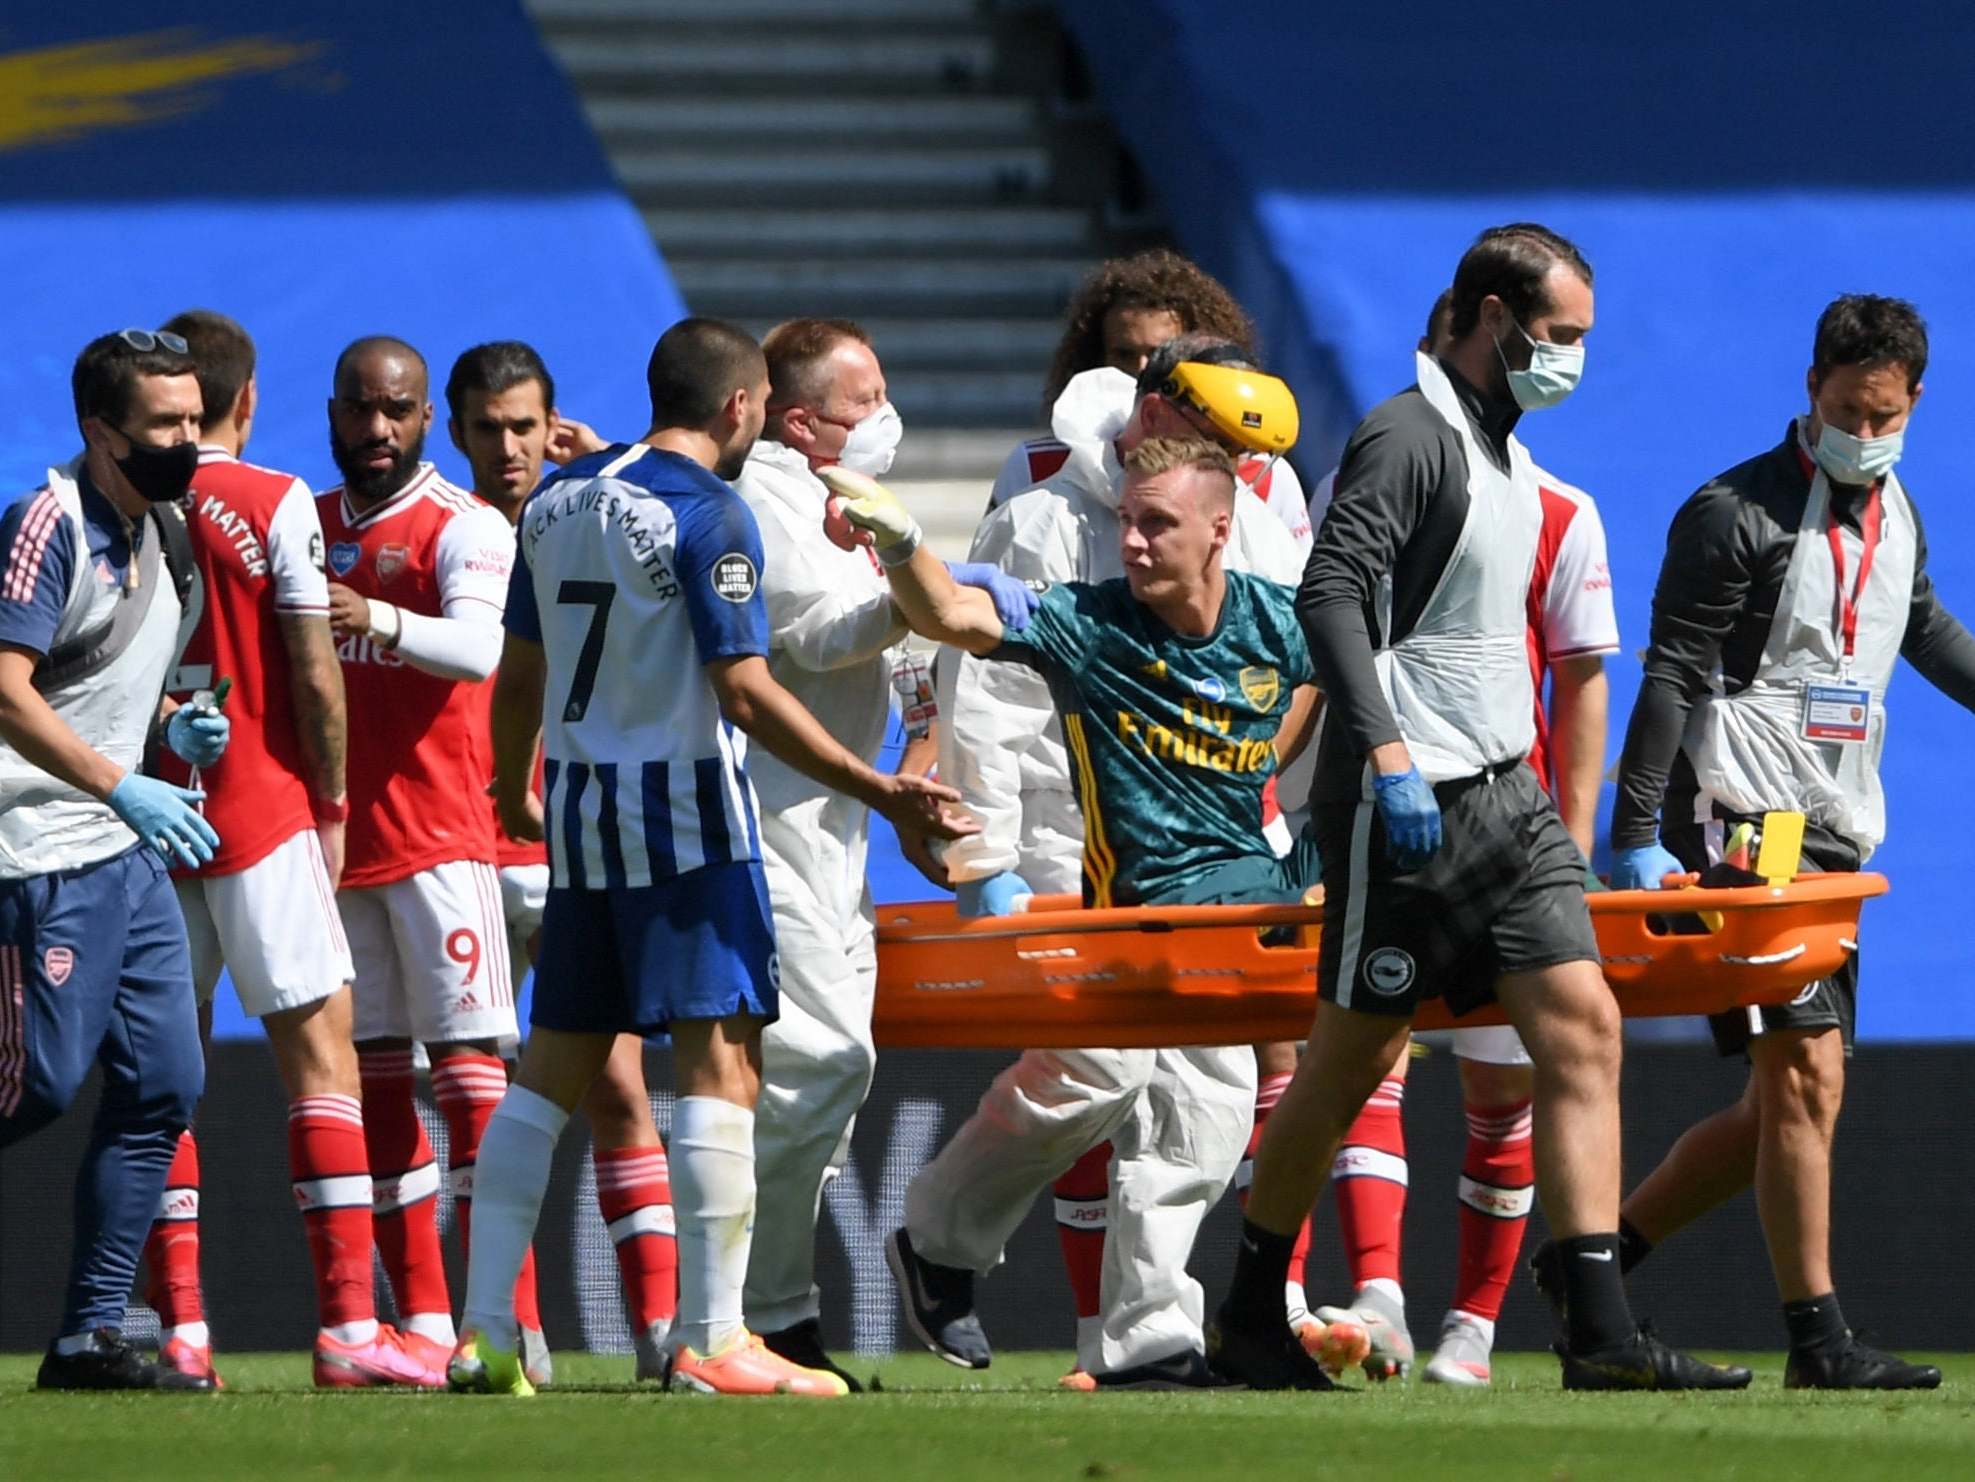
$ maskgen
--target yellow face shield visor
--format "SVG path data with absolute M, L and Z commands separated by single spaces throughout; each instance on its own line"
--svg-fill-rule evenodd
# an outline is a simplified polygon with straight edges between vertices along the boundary
M 1249 452 L 1264 456 L 1281 455 L 1295 445 L 1299 431 L 1299 416 L 1295 398 L 1283 380 L 1261 372 L 1199 362 L 1181 362 L 1160 388 L 1162 396 L 1204 418 L 1221 437 Z

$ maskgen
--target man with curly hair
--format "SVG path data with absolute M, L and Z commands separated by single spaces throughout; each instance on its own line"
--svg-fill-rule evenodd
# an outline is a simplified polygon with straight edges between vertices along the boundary
M 1181 335 L 1204 335 L 1238 345 L 1249 361 L 1258 363 L 1255 329 L 1247 314 L 1219 281 L 1182 255 L 1165 248 L 1155 248 L 1104 261 L 1088 274 L 1068 303 L 1065 328 L 1046 375 L 1042 407 L 1045 420 L 1052 420 L 1060 398 L 1074 376 L 1106 365 L 1136 379 L 1160 344 Z M 1238 464 L 1238 478 L 1278 515 L 1298 542 L 1306 544 L 1310 536 L 1307 495 L 1293 469 L 1282 463 L 1247 457 Z M 1054 435 L 1026 439 L 1005 459 L 990 496 L 991 510 L 1019 493 L 1037 487 L 1060 471 L 1071 453 L 1067 444 Z

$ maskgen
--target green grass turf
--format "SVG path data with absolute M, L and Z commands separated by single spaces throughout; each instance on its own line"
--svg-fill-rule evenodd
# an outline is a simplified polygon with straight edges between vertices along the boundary
M 0 1478 L 21 1482 L 63 1478 L 415 1478 L 665 1479 L 936 1479 L 1247 1478 L 1483 1479 L 1738 1478 L 1842 1479 L 1968 1477 L 1975 1418 L 1975 1355 L 1939 1356 L 1948 1380 L 1941 1391 L 1900 1396 L 1785 1392 L 1777 1355 L 1756 1355 L 1753 1390 L 1731 1395 L 1564 1395 L 1547 1355 L 1499 1355 L 1493 1391 L 1455 1391 L 1413 1382 L 1336 1395 L 1190 1394 L 1092 1395 L 1056 1391 L 1066 1354 L 1007 1354 L 978 1376 L 918 1354 L 856 1365 L 881 1377 L 884 1392 L 836 1401 L 715 1399 L 665 1395 L 631 1384 L 630 1360 L 558 1355 L 559 1388 L 530 1402 L 394 1392 L 312 1393 L 305 1355 L 225 1355 L 229 1392 L 216 1396 L 34 1394 L 32 1358 L 0 1357 Z

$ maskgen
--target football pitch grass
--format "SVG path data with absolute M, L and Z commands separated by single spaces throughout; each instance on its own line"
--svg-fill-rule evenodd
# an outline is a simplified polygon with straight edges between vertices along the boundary
M 1341 1394 L 1076 1394 L 1054 1388 L 1067 1354 L 1003 1354 L 985 1374 L 963 1373 L 923 1354 L 856 1362 L 854 1373 L 879 1376 L 883 1391 L 836 1401 L 675 1397 L 631 1384 L 629 1359 L 557 1355 L 558 1387 L 530 1402 L 388 1391 L 315 1394 L 304 1354 L 226 1355 L 227 1393 L 218 1396 L 41 1394 L 31 1391 L 36 1359 L 0 1357 L 0 1477 L 12 1482 L 129 1476 L 151 1482 L 180 1478 L 533 1478 L 833 1479 L 1119 1479 L 1243 1477 L 1538 1479 L 1674 1478 L 1917 1479 L 1975 1475 L 1975 1355 L 1939 1355 L 1947 1379 L 1941 1391 L 1903 1395 L 1809 1394 L 1782 1390 L 1780 1355 L 1754 1355 L 1754 1388 L 1729 1395 L 1563 1394 L 1548 1355 L 1500 1355 L 1493 1391 L 1459 1391 L 1407 1381 Z

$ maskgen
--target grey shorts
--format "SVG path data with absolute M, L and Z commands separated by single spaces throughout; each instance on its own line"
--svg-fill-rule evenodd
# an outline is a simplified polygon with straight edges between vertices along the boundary
M 1492 1001 L 1500 976 L 1600 957 L 1585 902 L 1585 862 L 1530 767 L 1519 764 L 1495 773 L 1439 785 L 1434 791 L 1442 813 L 1443 844 L 1422 870 L 1399 875 L 1390 864 L 1382 821 L 1373 800 L 1315 803 L 1311 821 L 1322 863 L 1326 907 L 1318 970 L 1320 996 L 1344 1007 L 1385 1015 L 1411 1016 L 1422 999 L 1442 996 L 1457 1016 Z

